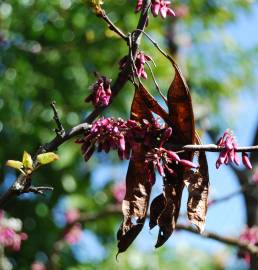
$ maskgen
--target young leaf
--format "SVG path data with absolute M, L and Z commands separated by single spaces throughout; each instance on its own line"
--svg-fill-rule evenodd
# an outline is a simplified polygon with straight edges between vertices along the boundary
M 56 153 L 50 152 L 46 152 L 48 153 L 39 154 L 37 157 L 37 161 L 42 165 L 44 165 L 52 162 L 59 159 L 58 155 L 54 154 Z
M 151 182 L 147 179 L 146 175 L 146 171 L 144 169 L 146 165 L 145 162 L 145 155 L 147 150 L 143 143 L 139 143 L 139 146 L 134 148 L 131 159 L 130 160 L 126 178 L 126 192 L 125 197 L 122 204 L 122 210 L 124 218 L 119 230 L 117 234 L 118 242 L 118 253 L 124 252 L 127 249 L 137 236 L 143 227 L 146 218 L 149 200 L 152 186 Z M 136 89 L 135 94 L 132 105 L 131 112 L 131 119 L 138 121 L 140 121 L 143 119 L 152 120 L 152 114 L 146 106 L 142 97 L 138 89 Z M 149 169 L 152 173 L 154 178 L 154 171 L 153 166 L 150 165 Z
M 6 162 L 6 166 L 8 166 L 12 168 L 20 170 L 23 166 L 23 163 L 19 161 L 13 160 L 9 160 Z
M 32 169 L 33 165 L 33 162 L 30 154 L 25 151 L 24 150 L 22 162 L 25 169 Z

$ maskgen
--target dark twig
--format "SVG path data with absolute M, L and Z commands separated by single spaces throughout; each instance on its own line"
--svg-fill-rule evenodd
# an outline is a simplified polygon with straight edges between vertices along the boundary
M 31 192 L 37 194 L 43 195 L 45 191 L 53 191 L 54 188 L 52 187 L 41 186 L 35 187 L 36 186 L 31 186 L 28 188 L 28 192 Z
M 62 137 L 64 135 L 65 131 L 63 127 L 59 117 L 58 112 L 55 105 L 57 104 L 55 103 L 57 102 L 53 101 L 51 102 L 51 106 L 53 110 L 54 114 L 53 118 L 56 123 L 57 127 L 56 129 L 55 127 L 55 131 L 57 135 L 58 136 Z

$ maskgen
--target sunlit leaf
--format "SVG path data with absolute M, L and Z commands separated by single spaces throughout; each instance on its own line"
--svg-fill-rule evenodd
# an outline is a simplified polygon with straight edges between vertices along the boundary
M 16 169 L 20 170 L 23 166 L 23 163 L 19 161 L 13 160 L 9 160 L 6 162 L 6 166 Z
M 52 152 L 46 152 L 48 153 L 39 154 L 37 157 L 37 161 L 42 165 L 44 165 L 50 163 L 59 159 L 59 156 Z
M 22 162 L 25 169 L 32 169 L 33 165 L 33 162 L 30 154 L 25 151 L 24 150 Z

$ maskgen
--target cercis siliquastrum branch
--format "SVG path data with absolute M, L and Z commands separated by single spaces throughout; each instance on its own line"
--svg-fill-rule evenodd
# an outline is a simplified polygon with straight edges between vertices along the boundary
M 34 157 L 45 152 L 49 152 L 54 151 L 65 142 L 73 138 L 78 135 L 82 134 L 89 128 L 91 123 L 103 112 L 106 107 L 101 107 L 97 106 L 84 120 L 82 123 L 68 130 L 63 130 L 56 135 L 51 141 L 43 145 L 38 148 Z M 9 189 L 0 197 L 0 207 L 3 208 L 3 205 L 11 198 L 25 192 L 30 192 L 27 187 L 31 187 L 31 181 L 22 174 L 20 174 Z M 117 78 L 111 87 L 112 95 L 109 105 L 123 87 L 129 78 L 130 72 L 132 68 L 129 60 L 124 69 L 119 73 Z M 148 12 L 150 5 L 151 0 L 144 0 L 142 8 L 141 13 L 136 29 L 139 29 L 143 31 L 146 25 L 148 17 Z M 137 53 L 140 43 L 141 35 L 139 31 L 132 41 L 129 57 L 135 57 Z M 96 9 L 97 15 L 102 18 L 110 25 L 110 18 L 106 19 L 105 14 L 102 9 L 100 1 L 92 1 L 92 2 Z M 112 30 L 116 29 L 116 33 L 120 35 L 127 43 L 128 39 L 112 22 L 110 29 Z M 34 188 L 32 191 L 34 192 Z
M 152 226 L 159 225 L 160 231 L 156 247 L 161 246 L 169 237 L 175 228 L 179 212 L 182 193 L 185 184 L 188 188 L 189 193 L 188 208 L 189 220 L 196 225 L 199 231 L 203 231 L 207 206 L 209 180 L 208 179 L 208 170 L 205 152 L 210 150 L 221 152 L 217 166 L 234 161 L 238 166 L 239 162 L 235 152 L 241 151 L 228 134 L 224 135 L 217 146 L 200 146 L 193 144 L 199 140 L 195 136 L 194 120 L 190 92 L 179 68 L 172 58 L 164 54 L 169 59 L 175 70 L 175 76 L 168 92 L 168 114 L 162 109 L 146 90 L 144 94 L 136 91 L 136 97 L 132 109 L 130 120 L 103 118 L 90 125 L 112 101 L 128 80 L 136 76 L 141 87 L 140 77 L 147 79 L 147 75 L 144 69 L 144 64 L 151 59 L 138 50 L 141 35 L 147 22 L 149 7 L 155 17 L 160 13 L 163 18 L 175 14 L 169 6 L 171 1 L 154 0 L 150 1 L 137 1 L 137 11 L 142 11 L 137 27 L 131 39 L 123 34 L 110 20 L 103 11 L 99 1 L 94 1 L 97 15 L 105 20 L 111 29 L 128 42 L 129 48 L 128 56 L 120 64 L 122 69 L 111 88 L 109 80 L 104 76 L 99 77 L 96 84 L 92 88 L 92 93 L 87 100 L 93 102 L 95 108 L 85 120 L 86 124 L 81 124 L 68 131 L 62 130 L 62 134 L 58 133 L 55 139 L 38 150 L 36 156 L 46 151 L 54 150 L 67 140 L 72 138 L 76 135 L 85 134 L 76 141 L 81 144 L 85 160 L 89 159 L 95 150 L 107 152 L 111 149 L 117 149 L 120 159 L 130 159 L 127 181 L 127 191 L 123 204 L 123 210 L 124 220 L 118 232 L 119 252 L 125 251 L 139 233 L 145 221 L 151 188 L 155 181 L 154 169 L 155 167 L 163 178 L 164 184 L 163 193 L 153 200 L 151 207 Z M 19 181 L 29 179 L 30 171 L 28 165 L 21 167 L 17 162 L 14 166 L 22 170 L 22 177 L 19 177 L 10 190 L 0 200 L 0 207 L 10 195 L 18 194 L 26 191 L 26 181 Z M 160 126 L 152 117 L 152 112 L 162 117 L 166 124 Z M 199 160 L 199 166 L 192 162 L 193 155 L 195 151 L 200 151 Z M 252 168 L 244 149 L 242 161 L 247 167 Z M 23 184 L 22 190 L 15 190 L 19 183 Z M 136 225 L 132 222 L 131 217 L 136 217 Z

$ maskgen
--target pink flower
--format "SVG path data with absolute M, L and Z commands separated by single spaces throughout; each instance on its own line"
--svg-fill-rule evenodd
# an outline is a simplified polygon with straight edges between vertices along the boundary
M 65 218 L 67 223 L 70 224 L 74 223 L 76 221 L 80 218 L 80 211 L 77 209 L 69 209 L 65 214 Z
M 231 162 L 235 162 L 236 166 L 240 164 L 240 160 L 237 154 L 236 150 L 238 146 L 235 140 L 230 131 L 225 131 L 223 135 L 219 140 L 217 144 L 218 146 L 226 148 L 220 153 L 220 154 L 218 159 L 216 163 L 216 166 L 217 170 L 220 166 L 220 165 L 224 164 L 228 165 L 230 161 Z
M 152 0 L 151 7 L 151 11 L 154 17 L 158 16 L 159 12 L 163 19 L 167 17 L 165 16 L 175 16 L 175 12 L 169 7 L 171 3 L 170 1 L 162 0 Z M 138 0 L 137 3 L 135 10 L 136 13 L 143 9 L 143 0 Z
M 67 243 L 72 245 L 77 243 L 80 239 L 82 234 L 82 231 L 81 224 L 77 223 L 75 224 L 74 224 L 64 236 L 64 239 Z
M 142 8 L 143 2 L 143 0 L 137 0 L 137 4 L 135 8 L 135 13 L 139 12 Z
M 125 183 L 123 182 L 118 182 L 120 183 L 116 183 L 112 188 L 112 193 L 114 198 L 115 198 L 118 203 L 121 203 L 123 201 L 125 194 L 126 190 Z
M 120 118 L 116 120 L 117 119 L 111 118 L 101 118 L 93 123 L 91 130 L 85 134 L 85 137 L 77 140 L 76 142 L 82 144 L 81 149 L 83 153 L 85 161 L 89 160 L 89 159 L 95 150 L 95 145 L 98 144 L 98 151 L 100 152 L 104 150 L 107 154 L 111 149 L 117 150 L 121 159 L 129 158 L 130 150 L 128 145 L 125 141 L 125 135 L 128 129 L 128 122 Z
M 252 244 L 254 245 L 258 243 L 258 227 L 256 226 L 255 226 L 251 227 L 252 228 L 247 227 L 241 232 L 240 237 L 240 241 Z
M 242 152 L 242 161 L 246 168 L 249 168 L 247 169 L 252 170 L 252 166 L 250 161 L 248 157 L 248 154 L 246 152 Z
M 237 154 L 237 150 L 238 146 L 236 142 L 234 137 L 232 135 L 232 131 L 231 133 L 228 129 L 219 140 L 217 144 L 219 146 L 224 148 L 221 152 L 217 161 L 216 162 L 216 166 L 217 170 L 222 164 L 228 165 L 230 162 L 234 162 L 238 167 L 240 164 L 240 160 Z M 245 168 L 252 169 L 252 166 L 248 157 L 247 153 L 243 152 L 242 155 L 242 162 L 247 167 Z
M 10 249 L 14 251 L 19 251 L 21 246 L 21 242 L 27 239 L 27 234 L 23 233 L 24 232 L 19 232 L 21 229 L 21 221 L 18 219 L 10 218 L 6 218 L 3 211 L 0 211 L 0 246 L 3 246 Z
M 258 227 L 256 226 L 250 227 L 252 228 L 247 227 L 241 232 L 240 237 L 240 241 L 244 242 L 245 243 L 253 245 L 257 245 L 258 243 Z M 250 255 L 248 252 L 241 250 L 238 252 L 238 256 L 246 261 L 247 264 L 250 265 Z
M 40 262 L 34 262 L 31 266 L 31 270 L 47 270 L 44 264 Z
M 138 52 L 138 53 L 135 60 L 136 74 L 137 77 L 142 77 L 143 79 L 147 79 L 147 74 L 144 69 L 144 67 L 145 63 L 149 61 L 153 61 L 152 58 L 146 55 L 142 52 Z M 127 62 L 128 58 L 128 56 L 124 56 L 119 62 L 119 67 L 121 71 L 125 66 Z
M 19 251 L 21 246 L 21 243 L 22 241 L 27 239 L 27 234 L 23 233 L 16 233 L 13 229 L 9 228 L 0 228 L 0 244 L 15 251 Z
M 161 0 L 152 0 L 151 9 L 152 13 L 154 17 L 158 16 L 159 12 L 161 16 L 164 20 L 166 17 L 167 16 L 175 16 L 175 12 L 169 7 L 171 3 L 169 2 L 171 1 Z
M 160 148 L 156 148 L 153 150 L 147 153 L 146 158 L 146 163 L 152 163 L 162 177 L 166 176 L 165 175 L 165 171 L 166 171 L 171 174 L 174 174 L 173 170 L 168 166 L 173 162 L 176 164 L 180 164 L 184 166 L 193 168 L 197 168 L 200 167 L 196 164 L 188 160 L 180 159 L 180 158 L 175 152 L 167 150 L 161 147 Z
M 81 150 L 84 156 L 85 161 L 88 161 L 91 156 L 97 147 L 98 153 L 104 150 L 107 154 L 111 149 L 118 151 L 118 155 L 121 160 L 130 159 L 131 149 L 133 153 L 137 148 L 138 150 L 139 144 L 144 144 L 146 147 L 153 148 L 154 144 L 157 144 L 156 139 L 159 138 L 158 145 L 162 145 L 168 138 L 171 134 L 172 130 L 168 127 L 162 126 L 155 120 L 151 122 L 143 119 L 141 123 L 131 120 L 124 120 L 120 118 L 116 119 L 112 118 L 101 118 L 93 123 L 91 130 L 87 131 L 83 137 L 76 140 L 77 143 L 81 144 Z
M 111 80 L 109 80 L 104 76 L 99 76 L 96 74 L 95 74 L 98 78 L 98 79 L 95 84 L 90 87 L 90 90 L 92 90 L 92 92 L 87 98 L 86 96 L 85 102 L 92 102 L 95 107 L 105 107 L 109 105 L 110 100 L 112 92 L 110 86 L 110 84 Z

